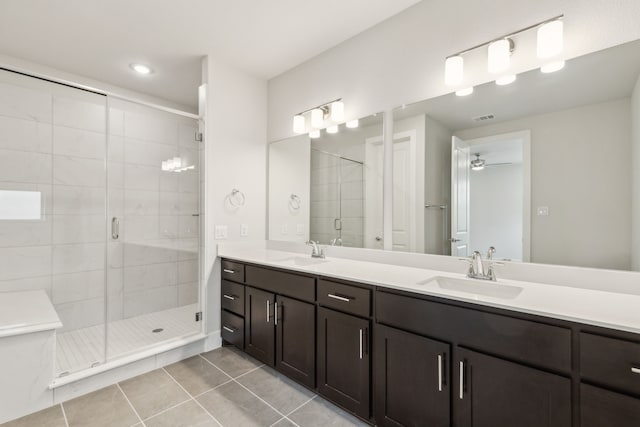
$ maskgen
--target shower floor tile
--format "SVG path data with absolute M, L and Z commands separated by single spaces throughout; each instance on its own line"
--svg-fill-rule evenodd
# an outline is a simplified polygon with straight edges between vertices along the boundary
M 107 358 L 111 359 L 125 356 L 168 340 L 199 332 L 201 323 L 195 323 L 195 314 L 198 310 L 197 303 L 180 307 L 111 322 L 106 325 L 107 333 Z M 103 362 L 105 357 L 105 325 L 98 325 L 90 327 L 57 334 L 56 367 L 58 374 L 75 372 Z M 161 328 L 161 333 L 152 331 Z

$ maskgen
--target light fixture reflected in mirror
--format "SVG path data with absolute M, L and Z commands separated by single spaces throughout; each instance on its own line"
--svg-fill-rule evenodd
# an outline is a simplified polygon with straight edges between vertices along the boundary
M 315 139 L 319 138 L 321 134 L 320 130 L 316 129 L 309 132 L 309 137 L 313 139 Z
M 500 86 L 508 85 L 509 84 L 513 83 L 516 79 L 516 75 L 506 75 L 496 79 L 495 83 Z
M 469 88 L 462 89 L 455 92 L 456 95 L 462 97 L 467 96 L 473 93 L 474 89 L 473 87 L 467 87 Z
M 556 61 L 543 65 L 540 69 L 542 73 L 552 73 L 560 70 L 564 68 L 565 64 L 565 63 L 564 59 L 560 61 Z
M 330 134 L 334 134 L 338 132 L 339 128 L 338 125 L 333 125 L 326 128 L 326 132 Z
M 356 120 L 353 120 L 346 122 L 346 127 L 350 129 L 353 129 L 358 128 L 359 124 L 359 120 L 358 119 L 354 119 Z

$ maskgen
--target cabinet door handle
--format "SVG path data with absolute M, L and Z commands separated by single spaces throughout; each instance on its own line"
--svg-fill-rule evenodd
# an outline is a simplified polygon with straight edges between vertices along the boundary
M 443 359 L 442 355 L 439 354 L 437 357 L 438 363 L 438 391 L 442 393 L 443 383 L 443 364 L 442 366 Z
M 341 296 L 333 294 L 327 294 L 328 297 L 334 299 L 339 300 L 345 302 L 350 302 L 352 298 Z
M 223 297 L 227 299 L 232 300 L 232 301 L 236 299 L 236 297 L 232 295 L 230 295 L 224 294 Z
M 278 324 L 278 304 L 279 303 L 275 302 L 274 307 L 274 323 L 276 327 Z
M 636 374 L 640 374 L 640 368 L 636 367 L 632 367 L 631 370 L 632 373 Z
M 459 366 L 459 399 L 463 400 L 464 396 L 464 374 L 465 370 L 464 361 L 460 361 Z
M 235 272 L 234 270 L 228 269 L 223 269 L 223 272 L 231 274 L 234 274 Z
M 362 359 L 363 359 L 363 340 L 364 336 L 363 329 L 360 329 L 359 332 L 359 358 Z
M 223 326 L 223 329 L 227 331 L 227 332 L 234 333 L 237 331 L 234 329 L 232 329 L 226 326 Z
M 266 300 L 266 322 L 269 323 L 270 313 L 270 301 L 268 300 Z

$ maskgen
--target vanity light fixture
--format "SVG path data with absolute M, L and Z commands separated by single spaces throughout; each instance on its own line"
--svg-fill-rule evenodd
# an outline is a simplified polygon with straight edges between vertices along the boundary
M 488 49 L 488 72 L 494 74 L 501 73 L 509 68 L 510 64 L 510 57 L 514 44 L 512 40 L 505 37 L 504 39 L 498 40 L 489 44 Z
M 463 80 L 464 74 L 464 59 L 459 55 L 447 58 L 445 62 L 445 84 L 448 86 L 457 86 L 461 84 Z
M 333 125 L 326 128 L 327 133 L 331 134 L 335 134 L 338 133 L 339 128 L 338 125 Z
M 331 104 L 330 109 L 331 113 L 330 117 L 333 122 L 343 122 L 345 117 L 344 110 L 344 103 L 341 101 L 336 101 Z
M 537 55 L 539 59 L 555 59 L 542 66 L 542 72 L 551 72 L 561 70 L 565 63 L 557 58 L 563 48 L 563 21 L 564 15 L 559 15 L 554 17 L 470 48 L 461 51 L 449 56 L 445 60 L 445 85 L 450 86 L 462 86 L 464 79 L 464 55 L 472 51 L 482 48 L 487 47 L 487 69 L 489 73 L 503 75 L 495 81 L 500 85 L 509 84 L 515 80 L 515 75 L 511 73 L 506 73 L 510 66 L 510 57 L 515 47 L 514 37 L 524 32 L 537 29 Z M 468 88 L 460 88 L 455 92 L 459 96 L 465 96 L 458 93 L 468 94 Z
M 130 64 L 131 69 L 135 71 L 140 74 L 145 75 L 151 74 L 153 70 L 149 67 L 143 64 L 135 63 L 131 63 L 133 64 Z
M 456 95 L 462 97 L 467 96 L 473 93 L 474 92 L 474 88 L 472 87 L 467 87 L 469 88 L 462 89 L 455 92 Z
M 354 120 L 353 120 L 346 122 L 346 127 L 350 129 L 358 128 L 359 126 L 359 121 L 360 120 L 356 119 Z
M 296 115 L 295 117 L 294 115 L 293 126 L 293 132 L 296 133 L 301 134 L 306 132 L 306 120 L 304 116 L 302 115 Z
M 339 98 L 306 110 L 296 114 L 293 118 L 293 133 L 302 134 L 309 131 L 311 137 L 315 138 L 319 137 L 319 132 L 314 131 L 339 124 L 344 122 L 345 112 L 345 105 L 341 98 Z
M 516 79 L 516 75 L 514 74 L 510 74 L 512 75 L 506 75 L 496 79 L 495 83 L 500 86 L 502 86 L 507 85 L 513 83 Z
M 309 137 L 313 139 L 315 139 L 319 138 L 321 134 L 320 130 L 316 129 L 309 131 Z
M 317 128 L 322 128 L 324 123 L 324 110 L 321 108 L 316 108 L 312 110 L 311 111 L 311 126 L 314 128 L 319 129 Z

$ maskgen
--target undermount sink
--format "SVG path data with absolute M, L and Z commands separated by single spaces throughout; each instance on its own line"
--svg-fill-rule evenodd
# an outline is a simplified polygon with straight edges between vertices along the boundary
M 278 261 L 281 262 L 291 264 L 298 266 L 309 266 L 316 265 L 328 262 L 326 259 L 321 258 L 317 258 L 298 256 L 300 257 L 293 257 L 285 258 Z
M 431 285 L 442 289 L 465 293 L 478 296 L 481 295 L 495 298 L 508 299 L 515 299 L 524 289 L 518 286 L 501 284 L 489 281 L 470 279 L 461 279 L 441 276 L 437 276 L 428 280 L 417 283 L 421 285 Z

